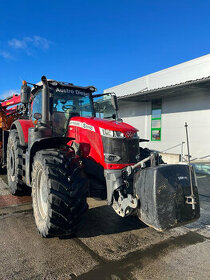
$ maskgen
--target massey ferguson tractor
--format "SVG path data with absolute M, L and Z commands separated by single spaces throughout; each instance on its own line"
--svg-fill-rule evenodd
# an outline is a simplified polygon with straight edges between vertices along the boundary
M 118 107 L 116 94 L 95 94 L 96 88 L 92 86 L 82 87 L 67 83 L 47 79 L 43 76 L 40 83 L 34 84 L 32 90 L 25 81 L 21 89 L 21 102 L 26 113 L 11 125 L 7 148 L 7 158 L 8 188 L 13 195 L 22 194 L 27 186 L 32 188 L 33 211 L 37 228 L 43 237 L 67 235 L 72 233 L 81 219 L 82 214 L 88 209 L 86 197 L 93 197 L 99 199 L 105 199 L 118 215 L 125 217 L 131 215 L 136 215 L 146 224 L 160 231 L 194 221 L 199 217 L 200 210 L 195 173 L 190 165 L 177 165 L 159 164 L 157 153 L 152 153 L 147 157 L 142 156 L 139 146 L 140 141 L 137 129 L 123 122 L 117 115 Z

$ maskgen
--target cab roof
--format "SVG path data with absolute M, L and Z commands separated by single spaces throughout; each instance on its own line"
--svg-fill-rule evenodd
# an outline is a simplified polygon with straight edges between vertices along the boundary
M 48 84 L 54 87 L 71 88 L 81 89 L 91 91 L 92 93 L 96 91 L 98 90 L 93 86 L 81 87 L 83 86 L 77 86 L 72 83 L 58 81 L 51 79 L 47 79 Z M 37 91 L 37 89 L 42 87 L 43 85 L 42 81 L 41 81 L 37 83 L 32 87 L 32 94 Z

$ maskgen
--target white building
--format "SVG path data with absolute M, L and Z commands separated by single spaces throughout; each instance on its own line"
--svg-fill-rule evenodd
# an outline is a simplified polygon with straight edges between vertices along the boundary
M 140 137 L 145 139 L 149 139 L 150 142 L 141 144 L 142 146 L 161 151 L 166 151 L 169 153 L 181 154 L 182 147 L 184 149 L 183 154 L 187 153 L 186 145 L 185 122 L 189 124 L 190 151 L 192 158 L 197 158 L 205 160 L 210 160 L 210 54 L 198 58 L 169 68 L 157 72 L 113 87 L 105 90 L 104 92 L 115 92 L 119 98 L 120 116 L 126 122 L 138 128 Z

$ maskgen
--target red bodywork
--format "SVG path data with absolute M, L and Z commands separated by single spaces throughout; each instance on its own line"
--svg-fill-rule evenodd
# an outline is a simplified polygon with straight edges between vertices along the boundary
M 104 158 L 104 153 L 103 149 L 102 136 L 100 132 L 100 128 L 116 131 L 120 131 L 126 136 L 127 131 L 131 135 L 135 134 L 138 130 L 128 124 L 122 122 L 112 121 L 91 117 L 87 118 L 88 117 L 72 117 L 69 124 L 68 129 L 66 136 L 74 138 L 76 143 L 80 143 L 80 149 L 82 153 L 82 156 L 88 159 L 92 160 L 100 165 L 105 169 L 121 169 L 126 166 L 131 165 L 131 163 L 125 164 L 111 164 L 105 163 Z M 19 119 L 20 124 L 21 124 L 24 136 L 25 143 L 28 144 L 28 134 L 29 128 L 34 127 L 32 120 Z M 68 143 L 69 147 L 72 143 L 72 140 Z
M 20 103 L 20 95 L 18 96 L 14 95 L 11 98 L 0 103 L 0 132 L 1 130 L 0 139 L 0 166 L 2 166 L 3 154 L 3 149 L 2 151 L 3 143 L 3 135 L 2 131 L 7 131 L 10 129 L 11 125 L 14 121 L 18 119 L 19 115 L 16 109 L 17 108 L 16 104 Z M 9 106 L 13 106 L 12 108 L 8 108 Z
M 19 119 L 19 122 L 22 128 L 23 133 L 24 137 L 24 140 L 27 145 L 28 142 L 28 138 L 29 128 L 34 127 L 34 124 L 32 120 Z
M 2 102 L 1 105 L 2 109 L 5 110 L 5 113 L 7 116 L 13 114 L 15 111 L 16 113 L 16 110 L 17 106 L 15 106 L 9 109 L 6 109 L 7 107 L 18 104 L 21 102 L 21 98 L 20 95 L 12 95 L 14 96 L 10 99 Z
M 14 96 L 9 99 L 0 103 L 0 128 L 4 129 L 5 130 L 9 130 L 10 126 L 14 120 L 16 120 L 18 117 L 17 106 L 15 106 L 11 108 L 8 109 L 9 106 L 12 106 L 20 103 L 21 102 L 20 97 L 20 95 L 16 96 L 17 95 L 12 95 Z
M 8 109 L 7 107 L 19 104 L 20 102 L 21 104 L 21 96 L 19 95 L 13 95 L 13 97 L 12 98 L 5 101 L 1 102 L 0 119 L 0 128 L 10 129 L 10 125 L 18 118 L 17 107 L 18 106 L 15 106 L 11 108 Z M 25 143 L 28 143 L 28 131 L 30 127 L 34 127 L 32 120 L 19 119 L 19 122 L 21 125 L 24 137 Z
M 2 107 L 6 107 L 10 106 L 15 105 L 21 102 L 21 100 L 20 95 L 12 95 L 14 96 L 10 99 L 2 102 L 1 105 Z
M 67 136 L 75 138 L 74 141 L 80 144 L 80 148 L 84 157 L 92 160 L 104 167 L 104 169 L 121 169 L 130 164 L 109 164 L 104 162 L 104 155 L 102 139 L 101 133 L 99 128 L 122 132 L 126 136 L 126 132 L 130 132 L 130 136 L 131 135 L 135 134 L 138 130 L 128 124 L 121 122 L 114 121 L 110 121 L 98 118 L 72 117 L 70 123 L 68 130 Z M 71 141 L 68 143 L 71 144 Z

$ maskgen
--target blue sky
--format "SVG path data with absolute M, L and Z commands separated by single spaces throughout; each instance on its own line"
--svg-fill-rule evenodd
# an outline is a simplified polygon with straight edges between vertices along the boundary
M 80 86 L 95 85 L 100 93 L 104 89 L 139 77 L 188 60 L 210 53 L 210 19 L 209 15 L 210 7 L 210 1 L 206 0 L 200 1 L 192 1 L 134 0 L 56 0 L 46 1 L 0 0 L 0 96 L 5 96 L 12 90 L 19 90 L 23 79 L 35 83 L 40 81 L 40 77 L 44 74 L 49 78 L 71 82 Z

